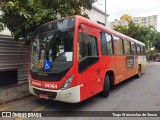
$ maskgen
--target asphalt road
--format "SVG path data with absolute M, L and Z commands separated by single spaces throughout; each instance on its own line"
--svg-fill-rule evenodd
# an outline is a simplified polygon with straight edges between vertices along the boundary
M 97 95 L 81 103 L 72 104 L 55 101 L 47 100 L 42 100 L 34 96 L 33 96 L 19 100 L 5 104 L 0 106 L 0 111 L 160 111 L 160 63 L 156 62 L 158 63 L 150 63 L 145 70 L 142 75 L 141 78 L 136 79 L 138 78 L 133 77 L 127 80 L 112 88 L 110 94 L 108 98 L 102 98 L 101 96 Z M 17 118 L 15 119 L 19 120 L 23 119 L 28 120 L 28 118 Z M 65 118 L 70 120 L 75 118 L 69 117 Z M 146 118 L 149 119 L 155 119 L 160 120 L 160 118 Z M 58 119 L 62 119 L 64 118 L 58 117 L 57 117 L 53 120 Z M 107 119 L 105 118 L 96 118 L 96 117 L 93 119 Z M 82 119 L 92 119 L 86 117 Z M 83 118 L 79 117 L 75 119 L 81 119 Z M 136 118 L 129 118 L 134 120 Z M 53 119 L 54 118 L 47 118 L 49 119 Z M 118 118 L 113 118 L 116 119 L 120 119 Z M 126 120 L 128 120 L 127 117 Z M 97 113 L 92 113 L 95 114 Z M 43 119 L 45 118 L 40 118 Z M 140 118 L 143 119 L 145 118 Z

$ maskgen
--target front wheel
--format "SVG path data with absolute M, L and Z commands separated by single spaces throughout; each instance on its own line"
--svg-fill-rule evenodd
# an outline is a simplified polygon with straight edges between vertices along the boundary
M 109 75 L 106 75 L 104 81 L 104 85 L 102 93 L 101 91 L 101 96 L 104 97 L 108 97 L 110 90 L 110 83 L 109 78 L 110 80 Z

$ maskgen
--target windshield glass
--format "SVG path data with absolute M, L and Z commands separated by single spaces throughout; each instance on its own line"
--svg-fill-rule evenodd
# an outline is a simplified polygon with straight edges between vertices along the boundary
M 64 19 L 59 21 L 53 22 L 48 23 L 43 26 L 38 28 L 34 33 L 34 38 L 32 42 L 31 65 L 31 71 L 36 72 L 56 73 L 59 73 L 70 68 L 72 64 L 73 58 L 73 45 L 74 25 L 74 19 L 72 18 L 68 18 L 70 19 Z

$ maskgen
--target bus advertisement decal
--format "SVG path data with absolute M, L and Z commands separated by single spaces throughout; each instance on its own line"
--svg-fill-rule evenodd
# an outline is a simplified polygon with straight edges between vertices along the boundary
M 126 69 L 129 70 L 130 70 L 136 67 L 136 56 L 126 56 Z

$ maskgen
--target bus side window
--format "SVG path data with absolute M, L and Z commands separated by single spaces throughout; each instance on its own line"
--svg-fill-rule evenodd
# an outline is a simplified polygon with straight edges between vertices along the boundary
M 98 56 L 98 54 L 97 41 L 96 37 L 95 37 L 91 35 L 89 35 L 89 43 L 88 44 L 84 44 L 82 39 L 83 39 L 82 33 L 80 31 L 79 36 L 79 58 L 80 62 L 83 58 L 90 56 L 95 57 L 93 56 Z
M 140 45 L 137 44 L 136 47 L 137 45 L 137 55 L 140 55 L 141 54 L 141 50 Z
M 113 55 L 113 47 L 112 36 L 111 35 L 104 32 L 102 32 L 100 33 L 101 37 L 101 47 L 102 55 Z
M 126 40 L 124 40 L 124 43 L 125 55 L 131 55 L 131 50 L 130 41 Z
M 131 42 L 132 54 L 132 55 L 136 55 L 136 44 L 132 42 Z
M 115 36 L 113 36 L 114 42 L 115 47 L 116 55 L 123 55 L 124 54 L 123 43 L 123 39 Z
M 144 55 L 144 48 L 145 47 L 141 46 L 141 55 Z

